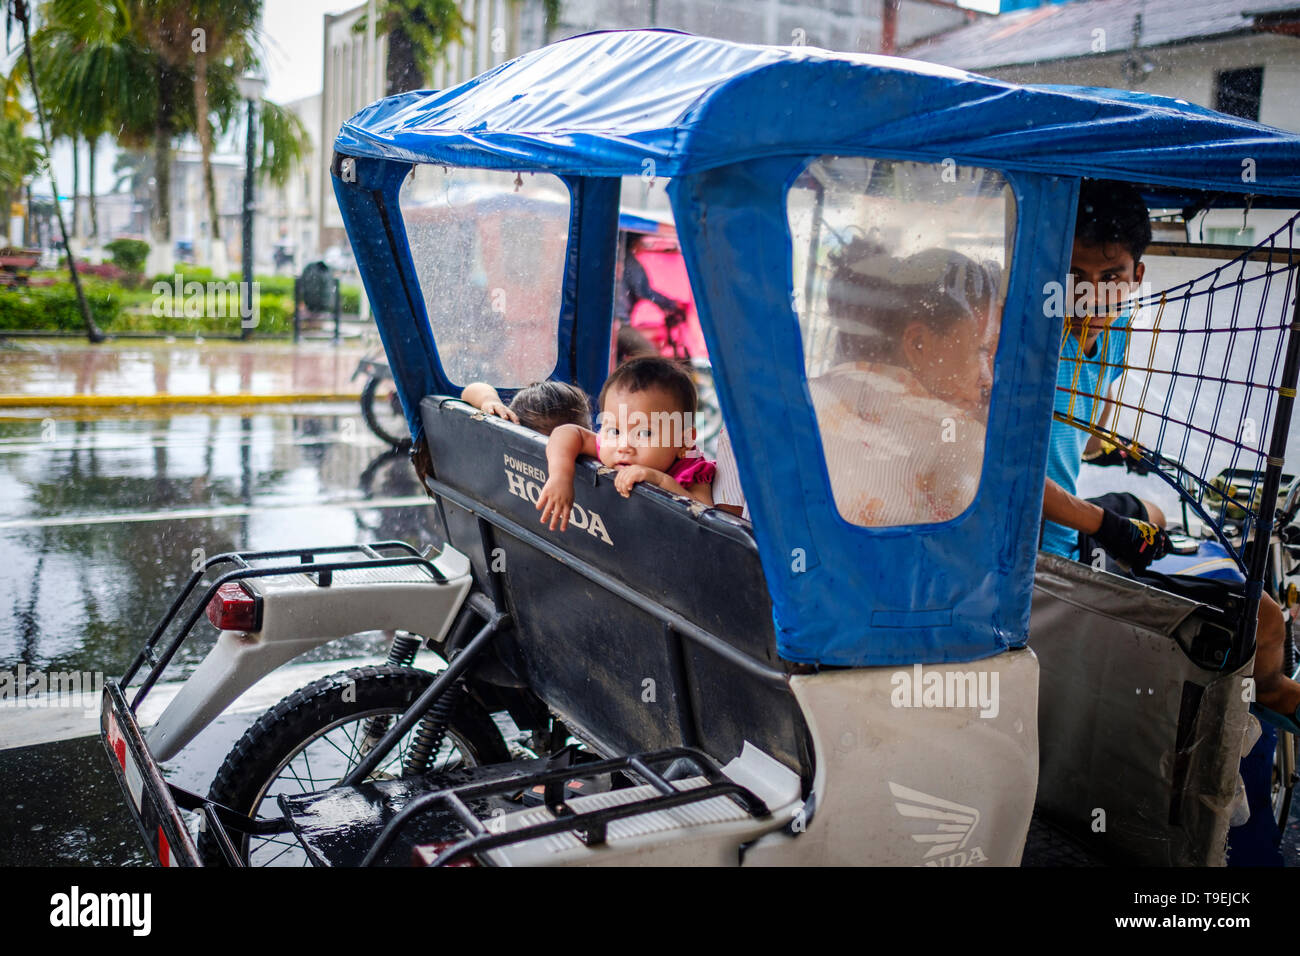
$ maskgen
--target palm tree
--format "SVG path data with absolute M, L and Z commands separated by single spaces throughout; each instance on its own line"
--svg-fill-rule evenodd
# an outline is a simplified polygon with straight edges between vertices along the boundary
M 463 17 L 458 0 L 380 0 L 376 8 L 376 33 L 387 36 L 386 96 L 427 86 L 427 69 L 445 50 L 448 45 L 461 42 L 465 29 L 472 29 L 472 24 Z M 354 28 L 359 33 L 367 29 L 367 17 L 363 13 Z
M 225 132 L 242 112 L 243 102 L 237 90 L 237 77 L 258 65 L 256 28 L 261 19 L 262 0 L 121 0 L 133 8 L 132 25 L 139 41 L 152 52 L 158 79 L 156 109 L 154 166 L 164 218 L 158 220 L 164 236 L 169 235 L 170 144 L 175 135 L 194 132 L 200 141 L 205 187 L 213 238 L 219 238 L 219 223 L 211 165 L 213 120 L 218 131 Z M 262 159 L 270 164 L 262 173 L 282 183 L 293 165 L 300 161 L 309 141 L 302 122 L 264 100 Z
M 42 147 L 48 154 L 49 148 L 48 127 L 42 103 L 33 50 L 29 8 L 24 0 L 12 0 L 12 6 L 7 8 L 7 15 L 19 22 L 23 39 L 22 50 L 35 107 L 35 114 L 39 125 Z M 102 342 L 105 337 L 94 321 L 80 281 L 58 198 L 58 189 L 52 169 L 49 176 L 54 198 L 52 203 L 66 255 L 69 272 L 86 329 L 88 339 L 93 343 Z
M 194 91 L 196 123 L 202 158 L 204 187 L 207 199 L 212 240 L 221 239 L 211 160 L 212 146 L 212 108 L 209 103 L 209 88 L 213 64 L 239 73 L 253 66 L 256 59 L 252 47 L 262 10 L 262 0 L 192 0 L 193 27 L 191 33 L 195 58 Z M 229 118 L 228 111 L 222 111 L 222 130 Z
M 310 137 L 301 119 L 294 112 L 263 98 L 259 108 L 262 138 L 258 170 L 263 178 L 278 186 L 283 186 L 288 180 L 294 168 L 301 163 L 304 156 L 310 149 Z
M 39 84 L 52 115 L 52 136 L 69 138 L 73 145 L 73 196 L 79 195 L 80 168 L 77 146 L 81 138 L 88 144 L 91 182 L 90 213 L 93 234 L 98 234 L 94 179 L 97 142 L 105 133 L 116 132 L 121 139 L 146 128 L 150 119 L 148 74 L 144 66 L 144 56 L 131 35 L 128 12 L 122 0 L 102 0 L 96 4 L 72 0 L 48 0 L 42 7 L 43 25 L 32 36 L 32 50 Z M 74 234 L 76 229 L 78 203 L 74 200 Z
M 4 208 L 8 208 L 24 185 L 37 173 L 45 157 L 38 141 L 24 134 L 24 123 L 17 119 L 0 116 L 0 201 Z
M 189 0 L 109 0 L 123 5 L 127 13 L 130 39 L 142 53 L 141 61 L 150 75 L 152 122 L 148 138 L 154 153 L 156 196 L 153 221 L 153 235 L 156 248 L 162 248 L 164 261 L 171 261 L 171 163 L 174 139 L 194 129 L 194 75 L 192 17 Z M 133 126 L 125 135 L 129 145 L 141 145 L 143 128 Z
M 33 36 L 32 47 L 42 90 L 59 120 L 58 134 L 89 141 L 93 166 L 95 141 L 107 131 L 126 150 L 151 152 L 154 186 L 152 225 L 154 247 L 170 257 L 171 160 L 176 138 L 194 133 L 203 152 L 204 182 L 214 239 L 220 236 L 210 157 L 214 131 L 224 133 L 243 111 L 236 85 L 237 76 L 257 65 L 255 29 L 260 17 L 263 0 L 45 0 L 41 7 L 43 27 Z M 269 119 L 264 125 L 263 154 L 270 177 L 282 181 L 304 152 L 307 136 L 302 124 L 266 104 Z

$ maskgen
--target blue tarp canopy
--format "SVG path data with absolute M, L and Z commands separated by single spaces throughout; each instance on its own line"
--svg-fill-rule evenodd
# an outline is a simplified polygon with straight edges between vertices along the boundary
M 562 176 L 573 197 L 554 375 L 596 394 L 607 375 L 621 176 L 669 177 L 675 222 L 744 487 L 772 602 L 780 653 L 788 660 L 852 666 L 974 660 L 1026 643 L 1061 324 L 1044 318 L 1041 292 L 1068 272 L 1079 176 L 1144 183 L 1148 197 L 1198 204 L 1263 193 L 1286 205 L 1300 196 L 1300 136 L 1165 98 L 1120 91 L 1019 86 L 931 64 L 886 57 L 751 46 L 657 30 L 588 34 L 531 52 L 451 91 L 403 93 L 367 107 L 345 124 L 335 142 L 334 188 L 412 429 L 420 437 L 419 400 L 429 394 L 455 394 L 463 384 L 448 380 L 429 324 L 420 285 L 402 226 L 400 188 L 413 162 L 545 172 Z M 1014 233 L 978 494 L 966 512 L 944 523 L 901 527 L 852 526 L 836 512 L 803 361 L 801 331 L 792 301 L 794 257 L 786 191 L 811 157 L 845 154 L 990 168 L 1004 172 L 1015 201 Z
M 544 168 L 556 174 L 672 177 L 774 153 L 869 149 L 882 157 L 896 151 L 1036 172 L 1118 179 L 1201 190 L 1300 195 L 1300 135 L 1224 115 L 1178 100 L 1143 93 L 1064 86 L 1021 86 L 933 64 L 883 56 L 834 53 L 813 48 L 751 46 L 657 30 L 586 34 L 528 53 L 449 91 L 416 91 L 384 99 L 362 110 L 342 127 L 335 146 L 344 155 L 499 168 Z

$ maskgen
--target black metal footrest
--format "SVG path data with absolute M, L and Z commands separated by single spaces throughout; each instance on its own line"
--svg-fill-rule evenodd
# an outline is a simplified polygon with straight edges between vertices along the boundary
M 749 790 L 731 781 L 711 757 L 693 748 L 674 748 L 660 751 L 559 767 L 552 763 L 520 778 L 453 786 L 423 795 L 412 801 L 388 822 L 363 862 L 366 866 L 384 858 L 389 844 L 419 815 L 434 809 L 449 812 L 470 835 L 458 840 L 432 861 L 431 865 L 449 865 L 492 849 L 556 834 L 573 833 L 590 847 L 605 843 L 608 825 L 616 820 L 728 796 L 753 819 L 767 817 L 770 809 Z M 500 797 L 522 788 L 543 787 L 544 801 L 553 819 L 506 832 L 489 826 L 471 802 Z M 567 782 L 577 777 L 587 778 L 620 773 L 657 791 L 654 796 L 590 810 L 580 810 L 571 805 Z M 691 776 L 705 778 L 704 786 L 677 788 L 659 769 L 683 760 L 692 769 Z
M 529 759 L 489 766 L 461 768 L 420 777 L 365 782 L 354 786 L 338 786 L 322 792 L 281 796 L 279 802 L 289 828 L 302 845 L 314 866 L 353 867 L 362 865 L 388 823 L 416 799 L 428 793 L 488 783 L 500 783 L 502 793 L 467 800 L 468 805 L 481 816 L 488 819 L 518 810 L 526 804 L 515 797 L 527 788 L 527 776 L 539 765 L 537 760 Z M 377 865 L 402 866 L 410 863 L 414 845 L 454 842 L 464 837 L 464 824 L 449 808 L 441 807 L 419 814 L 377 860 Z

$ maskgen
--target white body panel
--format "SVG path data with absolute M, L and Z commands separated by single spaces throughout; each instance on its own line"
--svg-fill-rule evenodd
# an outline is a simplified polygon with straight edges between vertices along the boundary
M 1019 865 L 1034 804 L 1038 769 L 1038 663 L 1031 650 L 1021 649 L 972 663 L 916 667 L 844 669 L 791 677 L 791 685 L 810 726 L 817 766 L 810 802 L 800 801 L 797 776 L 750 744 L 723 771 L 764 799 L 773 812 L 766 820 L 753 820 L 728 798 L 716 798 L 699 805 L 649 813 L 610 824 L 607 845 L 588 849 L 571 832 L 491 851 L 497 865 L 861 865 L 902 866 Z M 577 813 L 653 794 L 649 786 L 571 799 L 569 804 Z M 926 686 L 957 687 L 959 676 L 963 687 L 977 687 L 969 706 L 927 706 Z M 551 819 L 550 811 L 540 807 L 507 815 L 497 825 L 509 830 Z M 683 789 L 704 784 L 700 778 L 679 783 Z
M 915 681 L 914 668 L 861 668 L 793 676 L 790 682 L 811 729 L 817 763 L 809 818 L 796 821 L 797 834 L 772 833 L 747 849 L 743 862 L 750 865 L 1019 865 L 1037 787 L 1038 753 L 1037 721 L 1038 665 L 1032 650 L 1021 649 L 971 663 L 924 666 L 922 676 L 969 673 L 997 675 L 997 716 L 981 717 L 979 708 L 897 706 L 904 681 Z
M 433 562 L 448 580 L 444 583 L 435 582 L 423 569 L 405 566 L 336 571 L 329 587 L 319 587 L 307 572 L 253 580 L 263 600 L 262 629 L 255 633 L 225 631 L 148 733 L 145 741 L 158 761 L 170 760 L 247 688 L 285 662 L 330 640 L 370 630 L 405 630 L 439 642 L 444 638 L 472 583 L 468 558 L 447 546 Z

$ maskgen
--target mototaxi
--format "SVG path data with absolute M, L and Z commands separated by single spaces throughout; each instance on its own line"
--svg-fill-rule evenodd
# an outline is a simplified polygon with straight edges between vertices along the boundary
M 1235 691 L 1254 651 L 1252 627 L 1229 628 L 1193 602 L 1036 552 L 1061 323 L 1044 318 L 1041 290 L 1067 273 L 1080 177 L 1130 180 L 1160 203 L 1193 206 L 1218 194 L 1300 198 L 1300 137 L 1175 101 L 1126 91 L 1027 87 L 897 58 L 751 46 L 649 29 L 582 35 L 524 55 L 452 91 L 403 93 L 368 106 L 344 125 L 333 146 L 332 181 L 414 442 L 413 457 L 447 545 L 433 557 L 377 545 L 358 559 L 307 551 L 213 558 L 209 587 L 189 586 L 201 609 L 232 583 L 251 596 L 260 616 L 223 630 L 207 661 L 150 731 L 140 730 L 125 690 L 143 672 L 147 692 L 190 627 L 164 642 L 167 619 L 125 678 L 105 690 L 105 736 L 152 851 L 167 862 L 242 862 L 251 836 L 292 833 L 314 864 L 392 863 L 1017 865 L 1036 809 L 1091 852 L 1124 862 L 1220 864 L 1248 706 Z M 939 523 L 856 525 L 838 511 L 808 385 L 830 361 L 823 263 L 852 225 L 865 219 L 900 248 L 948 247 L 997 266 L 999 304 L 983 439 L 969 461 L 977 488 L 959 516 Z M 622 500 L 608 468 L 579 463 L 574 527 L 562 534 L 538 525 L 535 501 L 546 471 L 545 437 L 474 410 L 456 398 L 468 380 L 486 379 L 503 393 L 550 376 L 597 394 L 609 370 L 622 180 L 649 174 L 663 179 L 753 523 L 641 486 Z M 280 798 L 270 813 L 181 792 L 158 772 L 243 686 L 308 647 L 366 628 L 409 632 L 448 662 L 378 728 L 338 786 Z M 537 744 L 525 760 L 494 743 L 462 748 L 479 756 L 444 772 L 374 775 L 381 761 L 413 727 L 456 728 L 456 707 L 507 713 Z M 527 254 L 490 256 L 422 212 L 481 184 L 526 195 L 530 215 L 493 225 Z M 996 701 L 934 699 L 932 688 L 996 687 Z M 182 806 L 204 814 L 203 855 L 178 813 Z M 1243 144 L 1260 169 L 1258 181 L 1241 180 Z M 577 796 L 568 783 L 585 773 L 597 791 Z M 539 806 L 508 803 L 536 789 Z

